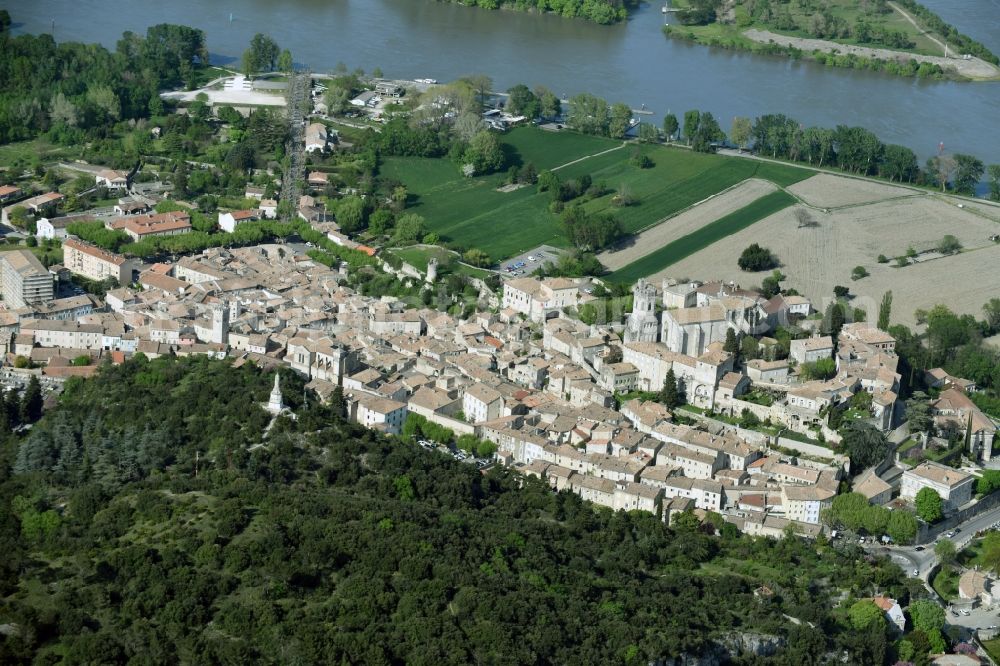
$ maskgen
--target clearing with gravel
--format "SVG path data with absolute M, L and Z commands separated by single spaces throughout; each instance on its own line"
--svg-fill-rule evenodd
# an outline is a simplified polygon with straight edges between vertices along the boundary
M 916 196 L 922 193 L 918 190 L 883 184 L 867 180 L 822 173 L 790 186 L 788 191 L 809 205 L 821 208 L 837 208 L 871 203 L 909 196 Z
M 694 205 L 678 214 L 663 221 L 648 229 L 628 238 L 617 246 L 598 255 L 598 259 L 611 271 L 615 271 L 696 230 L 744 207 L 750 203 L 778 189 L 774 184 L 764 180 L 752 178 Z
M 1000 260 L 1000 245 L 989 240 L 990 235 L 1000 232 L 1000 225 L 983 215 L 958 207 L 959 199 L 934 195 L 924 195 L 825 212 L 813 210 L 809 211 L 819 226 L 799 228 L 795 211 L 803 206 L 792 206 L 710 246 L 650 277 L 656 284 L 662 277 L 735 281 L 746 286 L 756 286 L 769 274 L 740 272 L 736 262 L 742 250 L 755 241 L 773 250 L 782 263 L 781 270 L 787 277 L 785 286 L 795 288 L 822 310 L 832 298 L 834 285 L 848 286 L 854 296 L 853 305 L 874 313 L 885 290 L 894 292 L 893 322 L 914 326 L 914 310 L 944 303 L 957 313 L 980 315 L 982 305 L 1000 292 L 1000 272 L 994 270 Z M 878 263 L 880 253 L 890 258 L 905 254 L 909 246 L 918 251 L 934 248 L 946 233 L 957 237 L 965 249 L 962 253 L 897 268 L 896 262 Z M 853 267 L 861 265 L 871 276 L 853 282 L 850 277 Z

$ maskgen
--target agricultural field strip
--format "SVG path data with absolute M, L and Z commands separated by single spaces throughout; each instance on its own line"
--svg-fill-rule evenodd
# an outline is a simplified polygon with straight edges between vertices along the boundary
M 666 245 L 613 273 L 608 277 L 614 282 L 632 282 L 641 277 L 652 275 L 712 245 L 721 239 L 746 229 L 761 220 L 796 203 L 796 198 L 781 189 L 753 201 L 752 203 Z
M 756 200 L 779 189 L 772 182 L 751 178 L 736 184 L 691 205 L 641 230 L 616 247 L 598 254 L 598 260 L 611 271 L 616 271 L 655 251 L 659 248 L 725 216 L 737 211 Z

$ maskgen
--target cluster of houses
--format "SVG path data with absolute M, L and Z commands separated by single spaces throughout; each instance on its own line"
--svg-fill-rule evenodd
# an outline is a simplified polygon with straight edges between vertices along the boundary
M 820 444 L 840 437 L 826 425 L 832 411 L 849 409 L 858 393 L 870 394 L 870 419 L 887 433 L 900 424 L 899 373 L 893 337 L 863 321 L 844 325 L 836 341 L 820 334 L 792 341 L 786 359 L 771 334 L 792 321 L 807 329 L 813 305 L 799 296 L 766 297 L 731 283 L 664 282 L 658 287 L 642 279 L 633 288 L 633 309 L 623 321 L 586 325 L 574 312 L 595 299 L 590 279 L 506 279 L 500 299 L 481 283 L 481 305 L 468 320 L 384 298 L 363 297 L 345 284 L 347 266 L 330 268 L 279 244 L 233 249 L 215 248 L 168 263 L 143 264 L 66 235 L 66 226 L 76 218 L 40 218 L 39 237 L 63 239 L 64 264 L 46 268 L 27 250 L 0 256 L 0 284 L 7 307 L 0 324 L 11 358 L 23 356 L 51 377 L 93 373 L 95 366 L 68 365 L 69 358 L 204 354 L 267 366 L 286 365 L 309 378 L 309 386 L 324 398 L 342 390 L 350 417 L 369 427 L 398 435 L 411 412 L 452 431 L 495 443 L 498 461 L 611 509 L 641 509 L 669 517 L 683 511 L 715 511 L 744 532 L 779 536 L 789 530 L 812 537 L 822 531 L 821 518 L 850 469 L 848 460 Z M 877 504 L 914 497 L 922 487 L 933 487 L 952 509 L 969 503 L 974 476 L 926 461 L 890 484 L 871 469 L 855 479 L 855 489 Z M 938 424 L 969 429 L 969 456 L 989 462 L 996 426 L 968 397 L 975 385 L 933 370 L 927 381 L 941 390 L 930 409 Z M 189 212 L 152 213 L 148 200 L 123 198 L 103 224 L 136 239 L 190 231 Z M 54 285 L 67 274 L 120 283 L 102 299 L 86 295 L 56 299 Z M 219 226 L 229 232 L 246 222 L 273 216 L 277 203 L 251 185 L 245 197 L 261 202 L 257 209 L 219 213 Z M 303 196 L 298 214 L 334 242 L 376 254 L 345 236 L 309 196 Z M 671 376 L 690 407 L 677 415 L 649 396 L 662 389 Z M 743 362 L 727 349 L 726 339 L 754 336 L 761 357 Z M 806 380 L 801 368 L 826 358 L 834 363 L 836 374 L 827 380 Z M 750 413 L 768 429 L 737 426 Z M 306 135 L 325 146 L 328 136 L 310 127 Z M 119 174 L 108 173 L 106 186 L 117 185 Z M 425 279 L 435 280 L 433 261 Z

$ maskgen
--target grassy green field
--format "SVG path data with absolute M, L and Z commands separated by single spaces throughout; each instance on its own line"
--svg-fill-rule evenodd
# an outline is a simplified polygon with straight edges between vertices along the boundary
M 391 249 L 390 252 L 422 272 L 426 272 L 429 260 L 433 257 L 437 259 L 439 265 L 438 274 L 442 276 L 454 273 L 479 278 L 485 278 L 490 272 L 460 263 L 457 254 L 447 249 L 435 246 L 411 246 L 411 247 Z
M 533 128 L 520 128 L 505 135 L 503 140 L 516 163 L 533 162 L 538 169 L 551 168 L 586 157 L 555 172 L 563 180 L 587 175 L 614 191 L 624 184 L 638 203 L 624 208 L 612 208 L 613 193 L 585 203 L 589 212 L 612 210 L 627 234 L 639 231 L 713 194 L 751 177 L 764 178 L 785 186 L 814 175 L 812 171 L 795 167 L 701 153 L 671 147 L 631 145 L 612 151 L 620 142 L 568 132 L 549 132 Z M 428 230 L 437 233 L 445 240 L 467 248 L 478 247 L 498 261 L 543 244 L 567 246 L 556 215 L 549 211 L 550 196 L 529 186 L 507 193 L 495 191 L 504 177 L 500 175 L 464 179 L 455 164 L 447 159 L 387 158 L 381 168 L 381 176 L 403 182 L 415 200 L 411 210 L 426 218 Z M 629 163 L 635 149 L 649 155 L 655 166 L 643 170 Z
M 610 275 L 610 279 L 615 282 L 628 283 L 657 272 L 709 246 L 724 237 L 737 232 L 795 203 L 795 199 L 790 195 L 782 191 L 777 191 L 760 198 L 744 207 L 660 248 L 654 252 L 626 266 Z

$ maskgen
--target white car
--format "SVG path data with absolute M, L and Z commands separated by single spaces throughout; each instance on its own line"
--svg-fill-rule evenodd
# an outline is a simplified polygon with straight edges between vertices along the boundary
M 530 255 L 528 258 L 528 261 L 535 261 L 536 257 L 534 255 Z

